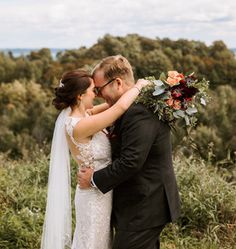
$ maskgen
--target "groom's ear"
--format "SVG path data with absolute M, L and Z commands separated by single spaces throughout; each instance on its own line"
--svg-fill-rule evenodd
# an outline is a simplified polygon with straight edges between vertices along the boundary
M 118 88 L 122 87 L 124 83 L 122 79 L 118 77 L 116 79 L 116 83 Z
M 119 83 L 121 85 L 123 81 L 121 78 L 118 77 L 115 79 L 118 85 Z
M 124 82 L 121 78 L 117 77 L 116 80 L 116 84 L 117 90 L 118 92 L 122 92 L 123 90 Z

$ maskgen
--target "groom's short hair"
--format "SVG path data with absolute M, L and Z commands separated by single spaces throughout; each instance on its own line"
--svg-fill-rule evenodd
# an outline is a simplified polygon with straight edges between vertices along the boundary
M 118 77 L 123 79 L 124 80 L 126 84 L 134 83 L 134 77 L 132 67 L 128 60 L 123 56 L 121 55 L 116 55 L 112 56 L 109 56 L 103 59 L 102 59 L 100 63 L 96 65 L 92 73 L 93 77 L 96 73 L 96 72 L 102 70 L 104 74 L 104 78 L 108 80 Z

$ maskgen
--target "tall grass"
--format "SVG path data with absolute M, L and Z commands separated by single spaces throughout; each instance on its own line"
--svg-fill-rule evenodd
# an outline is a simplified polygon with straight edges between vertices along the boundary
M 186 158 L 179 154 L 174 160 L 178 183 L 182 201 L 182 214 L 177 224 L 171 224 L 166 227 L 162 235 L 162 249 L 223 249 L 234 248 L 236 241 L 235 223 L 236 219 L 236 188 L 234 184 L 226 182 L 216 171 L 214 167 L 201 160 L 194 157 L 190 158 Z M 0 203 L 1 207 L 0 212 L 0 249 L 36 249 L 40 247 L 40 242 L 45 209 L 49 158 L 43 153 L 35 153 L 34 161 L 14 161 L 9 159 L 3 155 L 0 156 Z M 74 190 L 75 184 L 75 173 L 76 167 L 73 163 L 72 168 L 72 187 Z
M 175 158 L 175 166 L 182 203 L 182 214 L 177 224 L 167 226 L 163 233 L 166 248 L 178 248 L 185 249 L 198 248 L 211 249 L 236 248 L 236 187 L 235 183 L 228 183 L 219 173 L 213 165 L 210 165 L 201 159 L 195 157 L 185 158 L 180 155 Z M 167 246 L 172 245 L 172 247 Z

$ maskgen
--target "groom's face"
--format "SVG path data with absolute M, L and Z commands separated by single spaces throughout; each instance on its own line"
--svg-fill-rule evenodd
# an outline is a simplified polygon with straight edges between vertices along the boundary
M 98 96 L 104 98 L 107 103 L 111 106 L 112 105 L 118 100 L 120 96 L 118 94 L 116 90 L 115 83 L 116 85 L 116 78 L 108 80 L 104 78 L 104 74 L 102 70 L 100 70 L 96 72 L 93 78 L 94 80 L 95 87 L 97 88 L 99 93 Z

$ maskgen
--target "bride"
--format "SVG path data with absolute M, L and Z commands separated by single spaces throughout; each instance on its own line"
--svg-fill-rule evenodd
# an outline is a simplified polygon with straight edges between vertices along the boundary
M 41 249 L 64 249 L 68 248 L 77 249 L 111 249 L 111 234 L 110 221 L 112 205 L 112 191 L 105 194 L 101 193 L 97 188 L 93 188 L 82 190 L 77 184 L 75 198 L 76 220 L 76 225 L 72 245 L 71 244 L 71 210 L 70 187 L 70 164 L 69 151 L 79 167 L 93 167 L 95 171 L 105 167 L 111 163 L 111 148 L 107 137 L 105 128 L 109 126 L 125 112 L 134 101 L 142 88 L 149 83 L 145 80 L 138 80 L 134 87 L 131 88 L 111 107 L 106 103 L 93 107 L 93 101 L 96 95 L 93 80 L 87 71 L 80 69 L 63 74 L 59 87 L 55 91 L 56 96 L 53 101 L 54 106 L 61 112 L 56 121 L 53 137 L 51 152 L 49 176 L 47 202 L 45 218 L 41 245 Z M 104 84 L 111 84 L 119 78 L 114 78 Z

